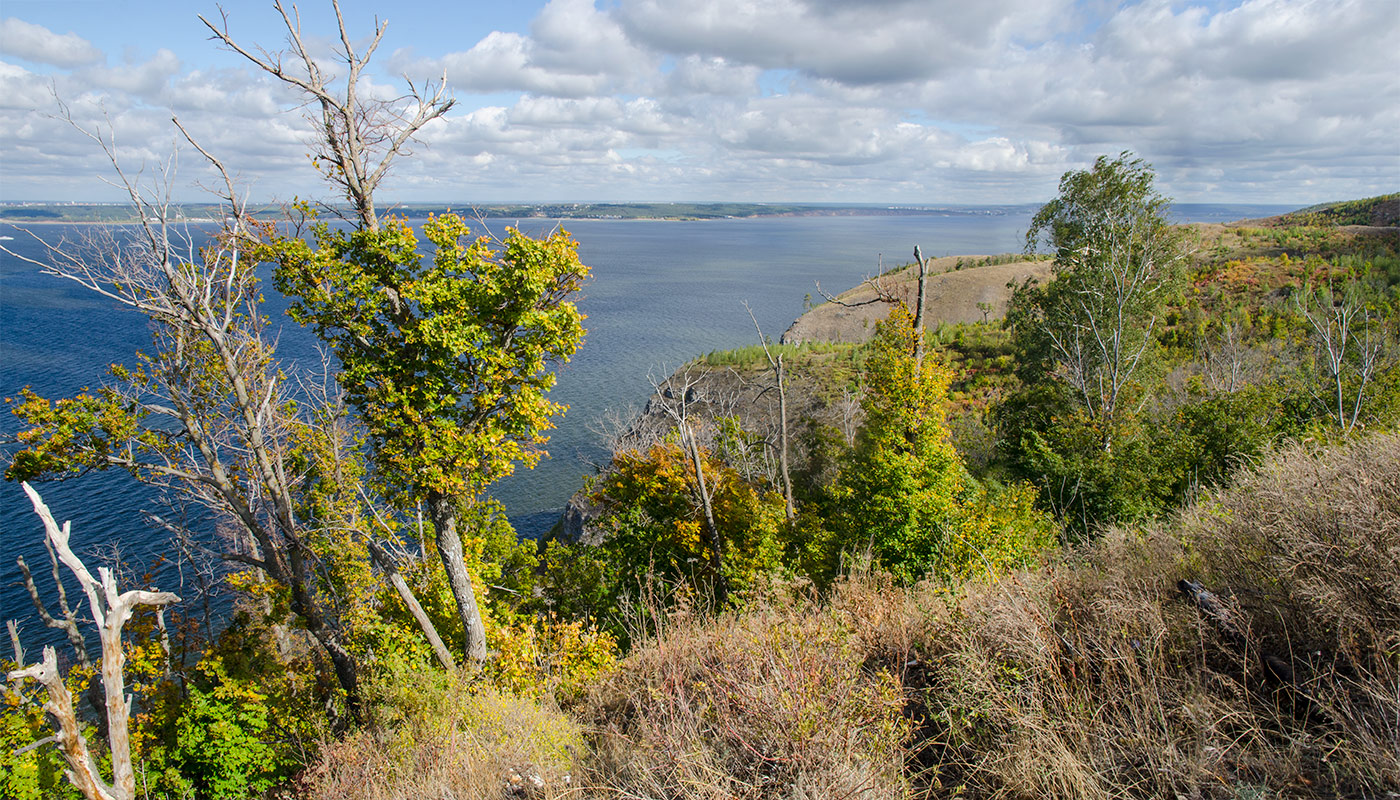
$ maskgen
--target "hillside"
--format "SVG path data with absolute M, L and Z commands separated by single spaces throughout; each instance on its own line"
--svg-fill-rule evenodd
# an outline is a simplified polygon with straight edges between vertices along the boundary
M 330 477 L 305 494 L 319 595 L 334 604 L 345 638 L 331 642 L 361 667 L 350 694 L 276 582 L 244 568 L 224 577 L 238 593 L 233 622 L 217 634 L 186 612 L 131 617 L 126 665 L 135 716 L 108 724 L 128 729 L 142 797 L 295 798 L 674 798 L 680 800 L 1103 798 L 1390 797 L 1400 791 L 1400 435 L 1400 227 L 1320 223 L 1169 226 L 1160 216 L 1141 229 L 1142 262 L 1171 265 L 1144 282 L 1138 303 L 1092 307 L 1128 281 L 1086 244 L 1059 245 L 1084 256 L 1050 273 L 1048 262 L 980 255 L 936 260 L 925 330 L 900 306 L 830 304 L 799 319 L 788 342 L 706 354 L 660 384 L 643 414 L 609 433 L 610 463 L 580 493 L 567 531 L 542 543 L 519 539 L 492 502 L 463 505 L 463 532 L 491 654 L 471 664 L 446 574 L 404 514 L 392 530 L 350 472 L 356 463 L 315 435 L 289 466 Z M 69 797 L 39 686 L 14 679 L 0 737 L 0 796 Z M 126 405 L 76 404 L 44 445 L 71 447 L 73 426 L 105 424 Z M 1126 372 L 1094 372 L 1110 358 L 1090 348 L 1110 340 L 1130 356 Z M 904 267 L 878 277 L 887 292 L 909 297 L 914 274 Z M 50 652 L 28 671 L 61 700 Z M 54 420 L 48 401 L 33 396 L 25 413 Z M 1112 220 L 1078 230 L 1118 237 Z M 361 520 L 383 526 L 384 555 Z M 842 296 L 848 304 L 874 295 L 860 286 Z M 1139 170 L 1122 160 L 1095 169 Z
M 1050 260 L 1027 260 L 1015 255 L 990 256 L 968 255 L 931 259 L 926 290 L 926 311 L 930 326 L 998 320 L 1004 315 L 1012 286 L 1028 279 L 1045 281 L 1050 275 Z M 876 322 L 888 316 L 889 306 L 876 301 L 876 289 L 867 282 L 836 295 L 836 301 L 819 305 L 800 316 L 780 338 L 784 344 L 800 344 L 806 342 L 866 342 L 873 336 Z M 877 277 L 883 287 L 912 307 L 917 285 L 917 266 L 909 265 Z
M 1370 198 L 1321 204 L 1304 208 L 1300 210 L 1261 221 L 1266 225 L 1272 227 L 1295 225 L 1315 225 L 1381 227 L 1391 227 L 1400 226 L 1400 192 Z
M 611 670 L 565 707 L 492 693 L 444 692 L 418 679 L 410 685 L 430 696 L 395 693 L 402 715 L 394 730 L 365 731 L 330 747 L 306 783 L 311 798 L 503 797 L 836 798 L 1253 798 L 1386 797 L 1400 786 L 1400 700 L 1396 696 L 1395 636 L 1400 620 L 1400 437 L 1376 434 L 1339 447 L 1290 446 L 1270 455 L 1227 490 L 1208 492 L 1165 524 L 1114 530 L 1093 547 L 1048 556 L 1045 567 L 992 578 L 982 575 L 952 589 L 932 581 L 901 587 L 879 572 L 855 570 L 824 596 L 781 581 L 740 608 L 712 616 L 692 608 L 675 611 Z M 1206 588 L 1207 596 L 1180 590 L 1189 580 Z

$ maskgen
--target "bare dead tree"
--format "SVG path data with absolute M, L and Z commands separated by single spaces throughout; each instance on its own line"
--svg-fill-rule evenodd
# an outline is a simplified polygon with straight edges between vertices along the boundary
M 86 433 L 73 457 L 82 468 L 122 467 L 144 482 L 205 507 L 240 533 L 232 547 L 218 553 L 223 560 L 254 567 L 289 590 L 291 608 L 327 654 L 353 714 L 359 714 L 358 669 L 335 622 L 316 593 L 315 557 L 296 509 L 300 476 L 290 470 L 291 394 L 261 312 L 255 253 L 265 231 L 249 217 L 227 169 L 185 133 L 186 140 L 203 155 L 223 183 L 215 192 L 226 210 L 224 228 L 212 237 L 177 224 L 170 205 L 173 159 L 156 177 L 156 186 L 140 185 L 122 169 L 112 141 L 73 124 L 103 149 L 141 222 L 135 237 L 126 238 L 109 226 L 94 226 L 85 242 L 50 242 L 35 236 L 45 250 L 46 262 L 5 251 L 42 268 L 45 273 L 68 279 L 147 316 L 153 323 L 153 348 L 139 370 L 123 370 L 96 396 L 83 399 L 131 420 L 125 434 L 114 436 L 100 426 Z M 48 432 L 40 425 L 26 434 L 31 447 L 43 448 Z
M 125 659 L 122 643 L 122 628 L 137 605 L 162 606 L 179 601 L 179 597 L 169 592 L 134 590 L 119 592 L 112 571 L 105 567 L 98 569 L 99 577 L 94 577 L 69 546 L 70 525 L 66 522 L 60 527 L 36 490 L 24 482 L 23 487 L 44 524 L 46 535 L 60 559 L 77 578 L 87 597 L 91 613 L 100 635 L 103 655 L 101 669 L 113 779 L 110 785 L 103 781 L 77 719 L 72 699 L 58 670 L 54 647 L 44 647 L 42 662 L 10 673 L 7 679 L 34 678 L 47 688 L 49 699 L 45 706 L 57 724 L 57 738 L 68 764 L 67 777 L 90 800 L 134 800 L 136 788 L 130 751 L 129 722 L 131 699 L 125 692 L 123 667 Z
M 927 300 L 927 288 L 928 268 L 932 259 L 923 257 L 919 246 L 915 245 L 913 250 L 914 260 L 913 265 L 918 267 L 916 292 L 914 299 L 914 328 L 916 335 L 914 356 L 916 363 L 921 363 L 925 350 L 925 311 Z M 829 302 L 845 307 L 852 308 L 879 303 L 894 305 L 905 303 L 902 293 L 893 285 L 885 282 L 885 276 L 882 271 L 873 277 L 867 276 L 863 281 L 863 285 L 870 287 L 875 294 L 872 298 L 860 301 L 845 301 L 822 290 L 818 281 L 816 287 L 821 296 Z M 882 255 L 879 262 L 883 266 Z
M 851 308 L 880 303 L 891 305 L 902 302 L 897 289 L 886 282 L 883 267 L 883 258 L 881 254 L 877 260 L 877 273 L 873 276 L 868 275 L 863 279 L 862 284 L 871 288 L 874 292 L 874 297 L 870 299 L 861 301 L 847 301 L 834 296 L 822 289 L 819 282 L 814 283 L 818 292 L 827 302 L 846 307 Z
M 66 590 L 58 568 L 59 561 L 50 540 L 46 538 L 45 544 L 50 560 L 53 580 L 56 587 L 57 603 L 62 619 L 55 618 L 49 611 L 41 596 L 29 567 L 23 556 L 17 557 L 16 561 L 21 570 L 23 583 L 41 620 L 47 627 L 63 631 L 80 663 L 85 667 L 91 666 L 86 640 L 79 627 L 77 615 L 68 600 Z
M 1362 410 L 1368 385 L 1380 365 L 1387 338 L 1382 321 L 1373 318 L 1371 308 L 1362 300 L 1356 283 L 1349 283 L 1338 295 L 1325 285 L 1317 290 L 1303 292 L 1296 306 L 1309 324 L 1316 353 L 1328 383 L 1331 397 L 1323 403 L 1332 419 L 1347 435 L 1355 428 Z
M 654 393 L 653 402 L 657 408 L 674 422 L 683 448 L 691 461 L 696 499 L 702 512 L 711 569 L 714 574 L 714 599 L 721 606 L 727 600 L 728 586 L 723 570 L 725 543 L 714 517 L 711 494 L 706 482 L 703 459 L 692 408 L 698 398 L 697 387 L 700 381 L 700 375 L 688 369 L 674 375 L 663 383 L 651 378 Z
M 229 32 L 227 15 L 221 13 L 221 25 L 199 17 L 218 41 L 273 77 L 300 90 L 319 113 L 309 114 L 315 133 L 315 161 L 330 184 L 339 188 L 354 207 L 360 226 L 377 231 L 379 223 L 373 194 L 395 160 L 425 125 L 446 113 L 456 102 L 446 93 L 446 74 L 419 87 L 409 80 L 407 94 L 388 100 L 371 98 L 362 83 L 364 71 L 381 42 L 387 23 L 376 20 L 371 42 L 358 52 L 346 28 L 338 0 L 331 0 L 337 20 L 340 43 L 336 55 L 347 71 L 343 79 L 324 70 L 302 38 L 299 14 L 294 4 L 289 12 L 280 0 L 273 0 L 288 34 L 288 50 L 277 52 L 241 46 Z
M 623 408 L 609 408 L 588 422 L 587 427 L 610 458 L 622 452 L 647 449 L 662 442 L 663 432 L 658 430 L 658 426 L 645 424 L 644 412 L 635 406 L 628 406 Z M 594 464 L 599 470 L 606 468 L 607 464 Z
M 779 399 L 779 464 L 785 500 L 785 514 L 787 522 L 792 523 L 795 518 L 795 510 L 792 485 L 789 468 L 789 446 L 785 378 L 783 356 L 780 352 L 776 357 L 769 348 L 767 339 L 763 333 L 750 306 L 745 301 L 744 306 L 755 326 L 761 346 L 770 367 L 773 371 Z
M 856 435 L 864 419 L 864 409 L 862 403 L 862 391 L 853 391 L 847 387 L 843 387 L 841 399 L 837 402 L 837 408 L 840 414 L 842 435 L 848 447 L 853 447 Z
M 1244 375 L 1249 348 L 1243 339 L 1243 332 L 1237 322 L 1231 320 L 1224 325 L 1218 339 L 1200 355 L 1205 378 L 1210 388 L 1227 393 L 1233 393 L 1245 385 Z
M 13 660 L 17 668 L 24 668 L 25 654 L 20 638 L 16 620 L 9 618 L 6 622 L 7 631 L 12 644 Z
M 916 244 L 913 251 L 914 258 L 918 268 L 916 306 L 913 326 L 915 335 L 915 347 L 914 358 L 916 367 L 921 365 L 925 350 L 925 310 L 927 287 L 927 275 L 929 260 L 922 257 L 920 247 Z

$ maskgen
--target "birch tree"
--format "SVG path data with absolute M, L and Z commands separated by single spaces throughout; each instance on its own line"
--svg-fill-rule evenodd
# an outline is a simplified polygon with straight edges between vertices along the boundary
M 1324 394 L 1318 398 L 1331 420 L 1348 435 L 1357 425 L 1364 407 L 1368 388 L 1382 361 L 1386 342 L 1391 338 L 1384 322 L 1364 300 L 1359 283 L 1352 281 L 1336 292 L 1328 284 L 1317 288 L 1307 287 L 1298 295 L 1297 308 L 1308 323 L 1316 361 L 1325 384 Z
M 1028 283 L 1016 289 L 1008 317 L 1024 359 L 1031 367 L 1068 388 L 1089 417 L 1101 427 L 1101 446 L 1105 452 L 1112 450 L 1114 425 L 1137 377 L 1150 355 L 1165 293 L 1185 259 L 1179 235 L 1170 227 L 1165 214 L 1170 201 L 1153 188 L 1154 175 L 1149 165 L 1125 152 L 1112 160 L 1101 156 L 1090 170 L 1067 172 L 1061 181 L 1058 197 L 1039 209 L 1026 235 L 1028 253 L 1044 242 L 1054 249 L 1053 277 L 1044 287 Z

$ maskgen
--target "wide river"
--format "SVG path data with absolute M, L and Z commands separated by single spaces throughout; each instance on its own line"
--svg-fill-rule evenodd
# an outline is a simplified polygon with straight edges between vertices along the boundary
M 816 281 L 829 291 L 843 291 L 876 271 L 882 253 L 886 266 L 907 262 L 916 243 L 928 255 L 1019 252 L 1033 208 L 986 208 L 948 215 L 757 218 L 692 222 L 569 220 L 562 223 L 580 243 L 580 256 L 593 272 L 578 302 L 587 317 L 585 342 L 573 361 L 561 366 L 553 398 L 570 406 L 548 443 L 550 457 L 494 487 L 521 535 L 537 535 L 552 525 L 564 503 L 603 454 L 592 431 L 604 413 L 642 406 L 650 390 L 649 375 L 662 378 L 691 357 L 757 342 L 744 302 L 748 302 L 765 333 L 776 340 L 803 310 L 804 295 L 817 296 Z M 107 364 L 133 362 L 132 353 L 150 342 L 145 319 L 71 282 L 41 274 L 37 268 L 0 252 L 0 397 L 12 398 L 27 384 L 46 397 L 63 397 L 100 384 Z M 165 535 L 148 526 L 141 512 L 161 510 L 160 498 L 124 474 L 102 473 L 38 487 L 60 520 L 71 518 L 78 552 L 118 552 L 138 574 L 169 551 Z M 26 642 L 53 641 L 34 617 L 14 559 L 22 553 L 34 568 L 44 591 L 51 591 L 40 526 L 18 484 L 0 483 L 0 617 L 28 619 Z M 314 338 L 282 315 L 285 304 L 267 282 L 268 314 L 281 329 L 280 352 L 287 362 L 306 362 L 313 354 Z M 1181 220 L 1222 221 L 1280 213 L 1287 207 L 1182 205 L 1175 210 Z M 39 246 L 23 232 L 0 223 L 4 246 L 38 258 Z M 75 234 L 77 228 L 47 224 L 32 229 L 50 241 Z M 168 566 L 157 570 L 161 587 L 178 590 L 176 573 Z M 0 436 L 10 439 L 19 423 L 7 413 L 0 422 Z M 557 223 L 527 219 L 521 227 L 538 234 Z M 506 223 L 489 223 L 497 233 Z

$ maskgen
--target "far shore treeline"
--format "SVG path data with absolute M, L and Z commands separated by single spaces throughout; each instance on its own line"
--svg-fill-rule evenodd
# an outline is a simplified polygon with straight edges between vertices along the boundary
M 501 219 L 639 219 L 694 220 L 786 216 L 912 216 L 929 215 L 948 216 L 1023 213 L 1034 205 L 989 206 L 763 203 L 691 202 L 600 203 L 463 203 L 456 204 L 436 203 L 406 203 L 389 206 L 388 212 L 415 218 L 454 212 L 466 218 Z M 0 222 L 31 223 L 133 223 L 139 221 L 128 203 L 25 203 L 0 204 Z M 172 219 L 196 222 L 218 222 L 223 211 L 216 203 L 174 204 L 170 209 Z M 269 203 L 261 207 L 250 204 L 249 211 L 256 219 L 277 220 L 286 214 L 281 204 Z M 335 216 L 337 211 L 351 214 L 351 208 L 332 206 L 325 209 L 327 216 Z

